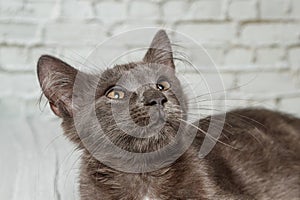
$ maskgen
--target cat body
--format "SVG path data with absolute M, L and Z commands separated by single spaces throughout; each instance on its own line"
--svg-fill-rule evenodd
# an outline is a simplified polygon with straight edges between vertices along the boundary
M 187 123 L 188 108 L 187 97 L 176 75 L 171 46 L 169 39 L 165 32 L 161 30 L 155 36 L 144 58 L 141 62 L 118 65 L 99 74 L 85 74 L 73 68 L 59 59 L 49 56 L 42 56 L 38 63 L 38 76 L 43 92 L 48 99 L 53 112 L 63 120 L 62 125 L 65 135 L 82 150 L 82 155 L 80 179 L 80 195 L 82 200 L 122 200 L 220 199 L 299 199 L 300 193 L 300 119 L 282 113 L 261 109 L 244 109 L 236 110 L 226 113 L 224 127 L 220 127 L 222 132 L 215 146 L 207 156 L 199 158 L 199 151 L 212 121 L 212 116 L 197 121 L 192 124 Z M 138 159 L 140 154 L 149 155 L 154 152 L 158 152 L 166 146 L 170 146 L 170 154 L 156 154 L 148 159 Z M 116 152 L 107 150 L 110 142 L 120 148 Z M 87 144 L 95 147 L 91 150 Z M 125 151 L 133 154 L 121 154 Z M 186 142 L 192 137 L 191 143 Z
M 157 200 L 186 199 L 299 199 L 300 177 L 299 154 L 300 150 L 299 141 L 300 120 L 296 118 L 280 113 L 262 109 L 242 109 L 227 113 L 226 124 L 220 140 L 239 149 L 217 143 L 213 150 L 203 159 L 198 158 L 199 149 L 204 139 L 203 133 L 199 132 L 192 146 L 172 165 L 157 171 L 143 174 L 127 174 L 108 168 L 92 158 L 89 153 L 85 154 L 83 164 L 83 172 L 81 176 L 81 194 L 85 194 L 83 199 L 142 199 L 146 197 Z M 209 117 L 196 122 L 202 130 L 207 130 L 210 119 Z M 86 160 L 90 160 L 87 165 Z

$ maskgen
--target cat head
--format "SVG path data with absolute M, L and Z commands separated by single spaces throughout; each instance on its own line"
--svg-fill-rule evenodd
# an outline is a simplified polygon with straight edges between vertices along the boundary
M 82 143 L 83 139 L 90 138 L 91 143 L 95 143 L 97 146 L 101 145 L 104 136 L 108 138 L 114 144 L 120 148 L 132 152 L 150 152 L 155 151 L 172 142 L 180 127 L 180 120 L 186 119 L 187 101 L 180 83 L 175 72 L 175 67 L 171 44 L 169 38 L 164 30 L 158 31 L 144 57 L 141 61 L 118 65 L 99 73 L 88 74 L 80 71 L 72 67 L 66 63 L 54 57 L 46 55 L 41 56 L 38 62 L 37 71 L 40 85 L 44 94 L 47 98 L 54 114 L 63 119 L 62 126 L 66 135 L 74 142 L 82 148 L 87 148 Z

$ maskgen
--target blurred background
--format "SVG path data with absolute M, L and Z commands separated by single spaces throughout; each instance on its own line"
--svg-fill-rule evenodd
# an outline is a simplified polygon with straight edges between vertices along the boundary
M 74 65 L 81 63 L 98 44 L 114 35 L 137 28 L 148 27 L 156 27 L 170 29 L 180 32 L 191 37 L 196 41 L 202 44 L 215 63 L 222 77 L 226 91 L 228 110 L 236 107 L 261 106 L 287 112 L 300 117 L 300 0 L 294 0 L 140 0 L 0 0 L 0 131 L 1 136 L 0 145 L 0 200 L 21 199 L 27 200 L 38 199 L 77 199 L 77 181 L 79 158 L 72 145 L 63 136 L 59 126 L 60 120 L 55 117 L 43 103 L 39 105 L 38 100 L 41 93 L 36 76 L 36 62 L 42 54 L 54 55 Z M 207 69 L 202 72 L 206 77 L 215 76 L 214 72 L 199 56 L 197 49 L 187 48 L 186 52 L 191 60 Z M 136 45 L 139 38 L 116 45 L 111 45 L 106 52 L 108 56 L 121 49 L 128 50 Z M 191 71 L 186 71 L 191 81 L 198 79 L 198 75 Z M 145 37 L 149 44 L 152 37 Z

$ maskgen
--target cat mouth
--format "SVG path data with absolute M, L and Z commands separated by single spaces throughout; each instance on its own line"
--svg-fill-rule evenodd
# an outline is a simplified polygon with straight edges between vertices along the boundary
M 154 108 L 150 110 L 150 115 L 151 121 L 150 119 L 151 123 L 148 125 L 152 126 L 156 126 L 162 124 L 166 122 L 167 115 L 162 106 L 155 106 Z
M 158 114 L 157 121 L 165 122 L 166 120 L 166 114 L 164 110 L 163 109 L 159 109 Z
M 157 105 L 155 106 L 148 107 L 145 109 L 137 110 L 130 115 L 135 117 L 130 118 L 134 121 L 134 123 L 138 125 L 138 126 L 151 128 L 156 127 L 163 127 L 163 126 L 167 121 L 168 117 L 168 113 L 164 106 Z

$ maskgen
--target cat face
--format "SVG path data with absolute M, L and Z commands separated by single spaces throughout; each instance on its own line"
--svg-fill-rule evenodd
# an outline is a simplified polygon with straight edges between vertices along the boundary
M 38 73 L 40 84 L 46 97 L 48 98 L 50 106 L 54 113 L 63 119 L 63 127 L 67 136 L 78 144 L 82 144 L 82 138 L 91 138 L 92 143 L 97 147 L 102 142 L 104 135 L 115 145 L 127 151 L 142 153 L 155 151 L 172 142 L 180 127 L 180 119 L 185 119 L 187 107 L 186 99 L 179 81 L 176 77 L 171 45 L 167 35 L 164 31 L 159 31 L 154 38 L 145 56 L 142 61 L 115 66 L 107 70 L 100 74 L 87 74 L 77 70 L 60 60 L 50 56 L 42 56 L 38 63 Z M 76 127 L 76 123 L 80 123 L 80 130 Z
M 142 152 L 155 151 L 168 143 L 175 137 L 180 125 L 179 119 L 184 118 L 186 108 L 184 96 L 179 81 L 175 76 L 174 69 L 169 67 L 146 63 L 133 63 L 128 65 L 121 65 L 105 72 L 102 81 L 109 85 L 105 89 L 98 87 L 101 92 L 99 92 L 99 98 L 95 99 L 96 105 L 96 115 L 104 132 L 110 137 L 111 141 L 115 141 L 117 146 L 121 146 L 124 149 L 135 152 Z M 108 81 L 106 74 L 114 74 L 115 80 Z M 103 85 L 100 81 L 99 85 Z

